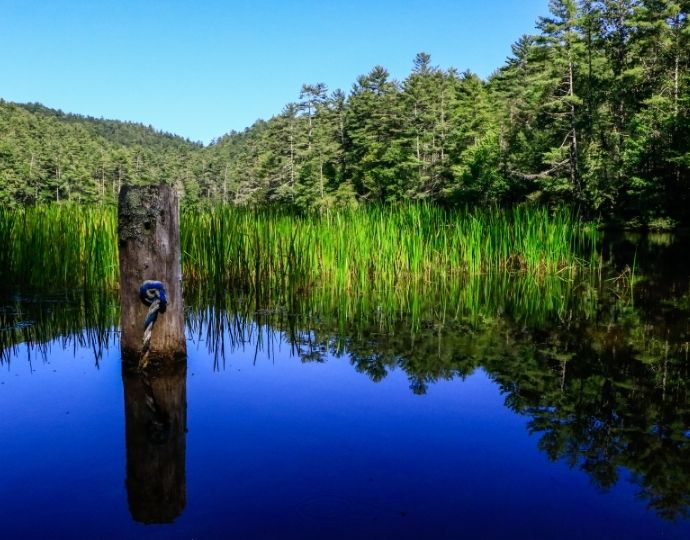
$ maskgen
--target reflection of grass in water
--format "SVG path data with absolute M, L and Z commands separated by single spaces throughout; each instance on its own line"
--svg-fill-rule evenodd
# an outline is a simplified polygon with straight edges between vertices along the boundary
M 186 290 L 185 297 L 190 310 L 187 319 L 191 333 L 205 332 L 204 338 L 213 352 L 224 345 L 220 342 L 227 331 L 231 348 L 250 339 L 244 332 L 254 328 L 253 322 L 270 325 L 293 335 L 310 328 L 326 326 L 333 336 L 358 327 L 370 332 L 392 334 L 402 331 L 413 336 L 433 328 L 440 330 L 456 327 L 471 329 L 493 324 L 497 319 L 508 319 L 515 324 L 534 327 L 550 322 L 591 319 L 596 311 L 598 296 L 597 280 L 589 273 L 570 281 L 554 276 L 538 279 L 528 274 L 510 274 L 501 272 L 484 276 L 466 276 L 460 279 L 448 279 L 431 282 L 417 282 L 407 287 L 382 287 L 378 284 L 371 284 L 343 293 L 328 283 L 310 289 L 308 293 L 296 293 L 291 289 L 252 289 L 234 293 L 190 285 Z
M 182 213 L 181 236 L 184 275 L 189 280 L 217 287 L 289 288 L 305 289 L 325 283 L 342 295 L 375 285 L 386 291 L 441 280 L 452 280 L 492 272 L 525 273 L 538 280 L 557 275 L 569 279 L 594 260 L 595 232 L 567 210 L 551 213 L 545 209 L 486 210 L 478 212 L 448 211 L 427 205 L 411 205 L 399 207 L 374 207 L 315 215 L 298 216 L 274 210 L 257 211 L 221 206 L 202 212 Z M 117 286 L 116 214 L 113 208 L 85 208 L 66 204 L 0 211 L 0 276 L 4 284 L 44 290 L 67 288 L 105 289 Z
M 519 321 L 538 321 L 551 316 L 564 317 L 573 304 L 574 295 L 584 278 L 593 279 L 596 233 L 565 209 L 551 214 L 547 209 L 486 210 L 477 213 L 448 211 L 424 204 L 398 207 L 376 207 L 318 215 L 298 216 L 275 210 L 256 211 L 219 206 L 203 212 L 183 213 L 181 221 L 183 268 L 189 297 L 195 289 L 203 291 L 201 304 L 208 305 L 209 293 L 231 289 L 244 291 L 244 298 L 251 298 L 253 312 L 278 309 L 305 319 L 317 315 L 336 318 L 341 326 L 354 320 L 375 321 L 381 329 L 391 329 L 402 316 L 415 328 L 440 321 L 466 319 L 473 322 L 505 313 Z M 3 285 L 28 290 L 85 289 L 88 298 L 95 291 L 114 291 L 117 285 L 116 213 L 113 208 L 88 208 L 66 205 L 52 205 L 0 212 L 0 279 Z M 49 335 L 61 335 L 63 328 L 49 320 L 39 336 L 36 330 L 15 328 L 1 338 L 8 343 L 19 340 L 41 342 Z M 91 326 L 77 316 L 77 326 Z
M 10 355 L 17 352 L 18 345 L 24 343 L 38 349 L 38 354 L 45 357 L 49 342 L 60 338 L 62 346 L 75 346 L 88 347 L 93 350 L 96 363 L 98 363 L 104 349 L 108 348 L 113 338 L 113 330 L 119 324 L 119 309 L 116 296 L 111 293 L 99 294 L 68 293 L 60 296 L 25 298 L 16 298 L 8 302 L 3 302 L 0 308 L 0 364 L 8 360 Z
M 665 232 L 651 232 L 643 233 L 625 232 L 622 237 L 632 244 L 637 244 L 644 240 L 649 246 L 660 247 L 670 247 L 676 240 L 676 234 Z
M 550 320 L 562 320 L 574 317 L 589 318 L 596 305 L 596 288 L 584 278 L 591 274 L 584 274 L 576 280 L 565 280 L 555 275 L 539 279 L 527 274 L 510 274 L 501 272 L 484 276 L 468 276 L 458 279 L 445 279 L 433 282 L 416 282 L 407 286 L 383 287 L 373 282 L 344 293 L 327 283 L 304 290 L 297 288 L 246 288 L 242 291 L 230 291 L 190 283 L 185 292 L 188 327 L 193 333 L 203 327 L 204 337 L 215 353 L 226 330 L 240 330 L 242 325 L 251 328 L 253 321 L 282 328 L 310 328 L 315 322 L 326 323 L 331 333 L 355 326 L 384 333 L 395 333 L 405 324 L 405 331 L 415 335 L 430 327 L 449 328 L 458 324 L 471 329 L 504 317 L 532 327 Z M 0 351 L 8 352 L 18 343 L 45 343 L 57 337 L 74 336 L 81 340 L 81 329 L 87 329 L 89 344 L 100 350 L 100 342 L 118 322 L 117 294 L 112 290 L 102 294 L 66 294 L 47 304 L 45 297 L 37 297 L 35 302 L 15 301 L 0 312 Z M 242 331 L 231 332 L 231 349 L 244 339 Z

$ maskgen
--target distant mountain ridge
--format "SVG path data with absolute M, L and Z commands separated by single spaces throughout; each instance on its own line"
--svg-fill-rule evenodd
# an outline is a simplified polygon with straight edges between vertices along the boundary
M 37 103 L 16 103 L 0 100 L 0 204 L 7 206 L 55 201 L 94 202 L 112 204 L 122 183 L 177 182 L 183 192 L 189 187 L 190 196 L 195 192 L 195 157 L 203 148 L 202 144 L 137 123 L 103 119 L 63 112 Z
M 94 135 L 101 136 L 111 141 L 125 146 L 139 144 L 143 145 L 160 144 L 166 140 L 173 144 L 191 145 L 199 147 L 203 146 L 202 142 L 195 142 L 179 135 L 158 130 L 152 126 L 137 122 L 100 118 L 63 111 L 59 109 L 53 109 L 36 102 L 21 103 L 3 102 L 24 109 L 31 113 L 48 117 L 53 117 L 61 121 L 81 124 L 91 127 Z

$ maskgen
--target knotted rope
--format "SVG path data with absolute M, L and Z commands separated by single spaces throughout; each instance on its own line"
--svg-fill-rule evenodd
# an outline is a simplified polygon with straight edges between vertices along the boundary
M 142 347 L 141 351 L 142 355 L 140 362 L 140 367 L 145 368 L 148 363 L 148 355 L 153 327 L 157 319 L 159 313 L 165 312 L 167 305 L 167 297 L 165 287 L 160 281 L 150 280 L 145 280 L 139 288 L 139 296 L 142 302 L 150 308 L 144 321 L 144 331 Z

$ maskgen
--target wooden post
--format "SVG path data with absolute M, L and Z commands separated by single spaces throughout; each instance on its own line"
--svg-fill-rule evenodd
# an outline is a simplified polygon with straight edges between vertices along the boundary
M 148 524 L 173 522 L 184 510 L 186 503 L 186 482 L 185 465 L 186 443 L 186 365 L 182 363 L 167 367 L 152 375 L 123 367 L 123 380 L 125 404 L 127 475 L 126 481 L 129 509 L 134 520 Z
M 148 309 L 139 299 L 139 288 L 145 280 L 161 281 L 167 290 L 168 305 L 166 311 L 158 316 L 152 332 L 147 361 L 155 363 L 167 363 L 186 358 L 186 347 L 184 327 L 180 256 L 179 223 L 179 206 L 177 194 L 172 187 L 165 185 L 152 186 L 126 186 L 121 189 L 119 197 L 118 220 L 121 320 L 121 350 L 123 361 L 127 363 L 138 363 L 141 356 L 145 319 Z

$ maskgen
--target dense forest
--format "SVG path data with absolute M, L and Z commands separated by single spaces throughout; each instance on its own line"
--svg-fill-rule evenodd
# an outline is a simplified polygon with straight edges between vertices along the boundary
M 426 52 L 414 57 L 411 73 L 402 81 L 393 80 L 385 67 L 377 66 L 357 79 L 349 92 L 329 91 L 325 83 L 304 84 L 296 100 L 268 121 L 260 120 L 242 132 L 230 132 L 206 146 L 141 125 L 65 114 L 36 104 L 16 104 L 0 101 L 0 204 L 5 206 L 64 201 L 112 204 L 122 183 L 170 182 L 178 187 L 187 206 L 223 201 L 245 206 L 279 204 L 302 209 L 409 200 L 429 200 L 445 205 L 507 205 L 525 202 L 549 204 L 570 203 L 592 218 L 633 225 L 658 227 L 690 222 L 690 71 L 690 0 L 551 0 L 549 15 L 538 20 L 535 34 L 519 38 L 505 64 L 484 81 L 472 72 L 437 68 Z

